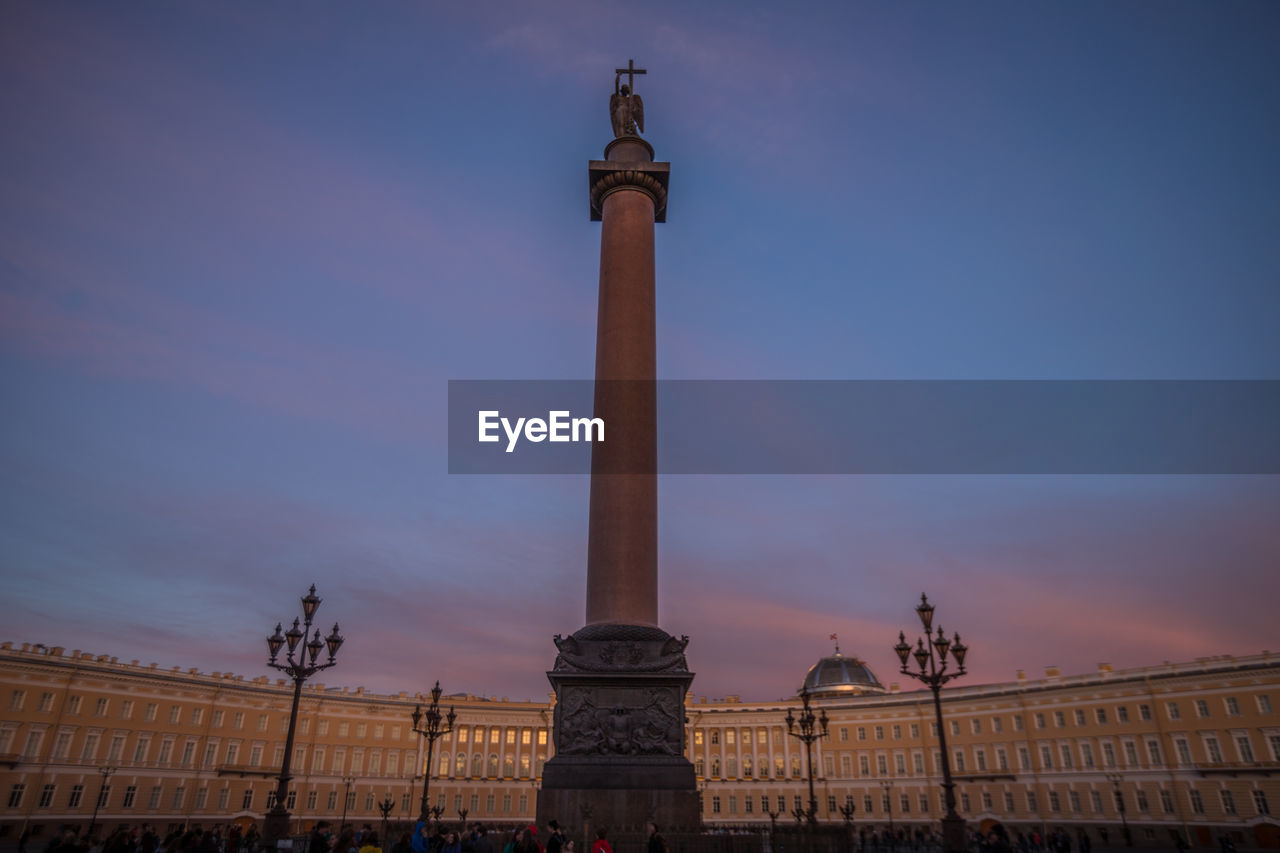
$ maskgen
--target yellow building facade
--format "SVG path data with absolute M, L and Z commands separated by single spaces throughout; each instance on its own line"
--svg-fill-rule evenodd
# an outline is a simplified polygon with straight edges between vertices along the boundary
M 1054 669 L 1006 683 L 947 687 L 942 695 L 959 811 L 975 829 L 999 822 L 1012 831 L 1083 830 L 1118 845 L 1126 823 L 1137 846 L 1168 846 L 1175 831 L 1204 848 L 1226 833 L 1244 846 L 1280 847 L 1280 672 L 1280 659 L 1268 653 L 1116 671 L 1104 664 L 1091 674 L 1064 676 Z M 29 830 L 38 840 L 65 824 L 89 824 L 96 807 L 98 825 L 260 822 L 270 804 L 287 732 L 292 686 L 281 680 L 163 668 L 65 649 L 0 643 L 0 840 Z M 861 661 L 836 654 L 810 669 L 807 685 L 829 720 L 829 735 L 814 746 L 813 774 L 820 821 L 841 824 L 851 805 L 854 828 L 931 828 L 942 815 L 940 758 L 931 693 L 882 687 Z M 426 744 L 409 729 L 418 694 L 384 695 L 314 684 L 302 690 L 289 807 L 299 832 L 319 821 L 380 822 L 378 803 L 391 799 L 391 821 L 412 821 L 418 811 Z M 784 822 L 808 802 L 808 763 L 803 745 L 786 733 L 785 718 L 799 700 L 757 703 L 689 698 L 686 753 L 697 769 L 706 823 L 739 826 Z M 542 765 L 552 754 L 552 704 L 458 695 L 443 699 L 458 712 L 455 730 L 435 745 L 430 800 L 453 819 L 465 808 L 469 819 L 502 825 L 532 820 Z

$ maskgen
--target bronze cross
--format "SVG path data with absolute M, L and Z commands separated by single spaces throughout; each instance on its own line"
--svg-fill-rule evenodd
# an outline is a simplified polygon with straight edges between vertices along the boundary
M 629 79 L 628 84 L 630 91 L 634 93 L 634 75 L 639 74 L 646 74 L 647 70 L 634 68 L 634 59 L 629 59 L 627 68 L 622 68 L 616 69 L 616 74 L 620 76 L 622 74 L 627 74 Z

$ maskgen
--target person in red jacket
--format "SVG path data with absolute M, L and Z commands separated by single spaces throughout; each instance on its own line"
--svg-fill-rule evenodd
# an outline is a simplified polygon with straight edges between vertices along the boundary
M 607 839 L 607 831 L 604 827 L 596 830 L 596 839 L 591 849 L 591 853 L 614 853 Z

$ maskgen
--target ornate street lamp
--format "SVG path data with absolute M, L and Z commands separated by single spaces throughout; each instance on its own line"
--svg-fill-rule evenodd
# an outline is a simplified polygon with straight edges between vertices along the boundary
M 802 703 L 802 712 L 799 718 L 794 717 L 790 708 L 786 717 L 787 731 L 788 735 L 795 737 L 805 744 L 809 794 L 807 811 L 797 817 L 798 821 L 806 815 L 810 826 L 817 826 L 817 803 L 814 785 L 814 774 L 812 748 L 814 742 L 828 736 L 829 721 L 823 709 L 816 717 L 810 706 L 810 698 L 807 688 L 802 688 L 800 692 Z
M 892 839 L 896 839 L 896 833 L 894 823 L 892 804 L 892 785 L 890 780 L 881 780 L 880 784 L 884 792 L 883 797 L 883 801 L 888 815 L 890 826 L 890 835 Z
M 384 850 L 387 839 L 387 829 L 389 817 L 395 806 L 394 800 L 389 790 L 384 799 L 376 804 L 382 816 L 382 833 L 381 837 L 383 842 Z
M 444 717 L 440 712 L 439 702 L 442 692 L 438 680 L 431 691 L 431 703 L 424 713 L 418 704 L 411 715 L 412 723 L 412 731 L 426 738 L 428 746 L 427 757 L 421 800 L 419 820 L 423 822 L 427 821 L 431 812 L 429 805 L 429 784 L 432 772 L 434 744 L 438 739 L 452 731 L 456 718 L 456 714 L 452 706 Z
M 1105 778 L 1114 785 L 1114 801 L 1122 821 L 1122 833 L 1127 847 L 1133 846 L 1130 830 L 1127 824 L 1126 807 L 1120 785 L 1122 778 L 1121 773 L 1112 773 L 1110 772 L 1105 774 Z
M 904 633 L 900 632 L 899 641 L 894 650 L 901 661 L 901 672 L 924 683 L 933 693 L 942 765 L 944 797 L 946 812 L 942 820 L 943 845 L 946 853 L 963 853 L 967 850 L 964 819 L 955 811 L 956 801 L 950 767 L 940 696 L 941 688 L 945 683 L 966 673 L 964 663 L 967 647 L 962 644 L 958 632 L 952 641 L 946 638 L 940 625 L 932 638 L 934 608 L 922 592 L 921 603 L 915 608 L 924 629 L 924 638 L 919 638 L 914 649 L 906 642 Z M 908 669 L 908 659 L 913 657 L 919 671 Z M 949 673 L 948 653 L 957 667 Z
M 116 772 L 118 768 L 111 766 L 100 766 L 97 771 L 102 775 L 102 780 L 96 800 L 90 825 L 86 836 L 91 842 L 96 826 L 96 821 L 99 809 L 103 804 L 104 795 L 109 777 Z
M 853 827 L 854 815 L 856 810 L 852 797 L 847 797 L 845 803 L 839 806 L 838 810 L 842 817 L 845 823 L 847 837 L 852 841 L 853 835 Z
M 343 776 L 341 780 L 345 786 L 343 802 L 343 812 L 339 834 L 345 830 L 346 825 L 347 813 L 351 797 L 350 789 L 355 780 L 355 776 Z
M 303 614 L 302 625 L 295 617 L 292 627 L 282 634 L 280 622 L 276 625 L 275 633 L 267 639 L 269 654 L 268 666 L 281 671 L 294 681 L 294 692 L 284 753 L 273 806 L 265 817 L 263 836 L 265 846 L 275 848 L 278 840 L 289 834 L 290 815 L 286 803 L 300 698 L 303 683 L 314 674 L 335 664 L 335 656 L 344 641 L 335 622 L 332 632 L 322 640 L 318 628 L 308 643 L 307 638 L 311 631 L 312 620 L 321 602 L 312 583 L 308 594 L 301 599 Z M 285 662 L 276 661 L 280 652 L 287 645 Z M 327 662 L 317 662 L 321 651 L 327 649 Z

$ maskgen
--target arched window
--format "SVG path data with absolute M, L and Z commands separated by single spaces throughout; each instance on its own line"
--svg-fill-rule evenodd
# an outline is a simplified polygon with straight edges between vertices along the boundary
M 487 763 L 487 776 L 490 778 L 495 778 L 498 774 L 498 756 L 495 754 L 490 754 Z
M 514 776 L 514 760 L 512 756 L 509 755 L 504 757 L 503 772 L 504 777 L 510 778 Z
M 799 756 L 792 756 L 791 763 L 791 776 L 797 778 L 801 775 L 801 762 Z
M 528 777 L 530 770 L 530 757 L 526 754 L 522 754 L 520 757 L 520 775 L 523 777 Z
M 479 753 L 477 753 L 473 756 L 471 768 L 471 774 L 472 778 L 480 778 L 483 773 L 483 756 Z
M 735 756 L 729 756 L 727 759 L 727 769 L 729 778 L 737 778 L 737 760 Z
M 466 755 L 460 752 L 456 757 L 454 772 L 455 777 L 461 778 L 466 775 Z
M 719 730 L 713 729 L 710 734 L 710 744 L 716 745 L 720 743 L 720 739 Z
M 721 766 L 719 757 L 712 757 L 711 768 L 711 776 L 718 778 L 721 774 Z
M 705 764 L 704 759 L 698 758 L 695 763 L 695 771 L 697 776 L 701 777 L 705 776 Z
M 768 757 L 763 755 L 758 757 L 759 778 L 769 778 L 769 762 Z
M 774 775 L 778 778 L 783 778 L 785 775 L 784 757 L 780 755 L 775 755 L 774 762 Z
M 536 768 L 536 773 L 538 777 L 541 777 L 546 759 L 546 755 L 540 752 L 537 757 Z
M 753 775 L 753 761 L 752 757 L 748 755 L 743 757 L 743 776 L 750 779 Z
M 439 759 L 438 770 L 437 772 L 440 777 L 447 777 L 449 770 L 449 753 L 442 753 Z

